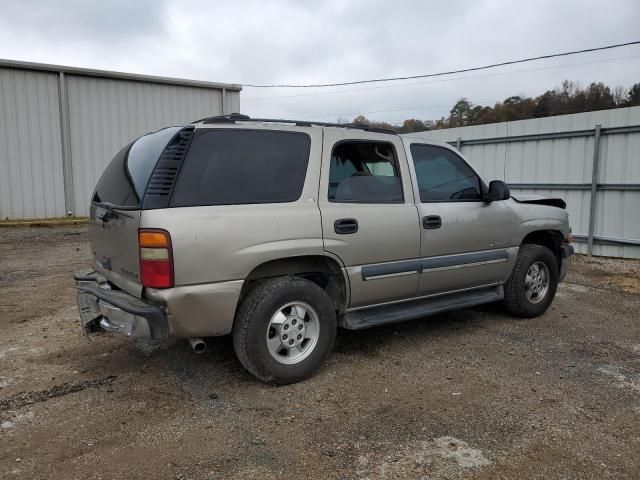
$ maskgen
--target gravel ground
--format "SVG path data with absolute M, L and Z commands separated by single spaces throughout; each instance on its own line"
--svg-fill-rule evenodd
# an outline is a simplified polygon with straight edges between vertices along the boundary
M 334 352 L 315 378 L 292 386 L 272 387 L 255 382 L 235 360 L 230 338 L 210 339 L 208 353 L 197 356 L 183 340 L 155 351 L 120 337 L 101 336 L 90 342 L 80 334 L 70 272 L 87 267 L 89 255 L 86 229 L 82 227 L 0 229 L 0 478 L 106 479 L 111 478 L 226 479 L 353 478 L 388 479 L 410 478 L 489 479 L 503 478 L 640 479 L 640 262 L 577 258 L 551 309 L 539 319 L 519 320 L 505 316 L 497 305 L 478 308 L 398 325 L 359 332 L 340 331 Z

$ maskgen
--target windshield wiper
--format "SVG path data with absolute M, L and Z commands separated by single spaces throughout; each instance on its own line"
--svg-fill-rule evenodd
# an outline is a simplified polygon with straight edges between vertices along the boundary
M 117 218 L 118 216 L 122 216 L 130 218 L 135 218 L 134 216 L 123 212 L 123 211 L 127 211 L 136 210 L 140 207 L 120 206 L 116 205 L 110 202 L 105 202 L 93 201 L 92 204 L 98 207 L 105 209 L 106 211 L 103 215 L 96 217 L 104 222 L 108 222 L 112 218 Z

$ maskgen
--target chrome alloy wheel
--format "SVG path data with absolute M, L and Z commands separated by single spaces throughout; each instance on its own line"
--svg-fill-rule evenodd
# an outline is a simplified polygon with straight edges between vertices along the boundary
M 317 313 L 310 305 L 302 302 L 291 302 L 278 309 L 269 322 L 266 337 L 268 349 L 272 357 L 281 363 L 289 365 L 301 362 L 311 354 L 318 341 L 320 330 L 320 325 Z
M 525 294 L 527 298 L 531 303 L 536 304 L 542 301 L 545 297 L 549 289 L 550 277 L 548 266 L 543 262 L 538 261 L 532 264 L 528 270 L 525 279 Z

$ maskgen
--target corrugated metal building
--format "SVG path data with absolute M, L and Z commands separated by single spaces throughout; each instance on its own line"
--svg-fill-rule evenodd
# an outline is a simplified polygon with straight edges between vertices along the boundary
M 579 241 L 578 252 L 587 253 L 589 236 L 593 240 L 592 254 L 640 259 L 640 106 L 526 120 L 432 131 L 412 135 L 455 144 L 487 180 L 498 179 L 506 181 L 514 193 L 532 193 L 565 198 L 573 231 Z
M 103 168 L 118 150 L 138 136 L 165 126 L 184 124 L 202 117 L 237 112 L 240 108 L 240 85 L 187 80 L 11 61 L 0 59 L 0 218 L 18 219 L 58 217 L 68 215 L 87 216 L 89 198 Z

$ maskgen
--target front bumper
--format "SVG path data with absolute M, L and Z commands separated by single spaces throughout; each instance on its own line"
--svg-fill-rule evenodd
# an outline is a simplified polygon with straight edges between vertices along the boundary
M 148 338 L 156 340 L 166 338 L 169 333 L 168 322 L 163 307 L 150 304 L 123 291 L 113 289 L 110 283 L 103 277 L 93 271 L 87 272 L 75 272 L 74 276 L 77 292 L 77 301 L 83 333 L 88 336 L 103 331 L 113 332 L 133 337 Z
M 571 256 L 574 254 L 574 247 L 569 244 L 562 244 L 560 248 L 561 248 L 561 261 L 560 276 L 560 280 L 563 280 L 567 274 Z

